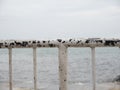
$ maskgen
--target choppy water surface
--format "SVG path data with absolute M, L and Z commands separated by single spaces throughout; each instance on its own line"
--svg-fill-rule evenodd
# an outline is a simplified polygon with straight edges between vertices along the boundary
M 69 84 L 80 83 L 91 83 L 91 60 L 91 49 L 89 48 L 69 48 L 68 51 L 68 82 Z M 58 70 L 58 49 L 56 48 L 41 48 L 37 49 L 37 58 L 38 76 L 38 84 L 44 88 L 50 85 L 58 85 L 59 81 L 58 82 L 59 77 Z M 113 78 L 120 74 L 120 48 L 96 48 L 96 59 L 97 77 L 97 82 L 100 83 L 106 82 L 110 82 L 114 79 Z M 16 85 L 26 87 L 26 86 L 31 87 L 33 87 L 32 82 L 33 84 L 33 56 L 32 49 L 13 49 L 13 80 Z M 0 49 L 0 82 L 8 82 L 8 50 L 6 49 Z

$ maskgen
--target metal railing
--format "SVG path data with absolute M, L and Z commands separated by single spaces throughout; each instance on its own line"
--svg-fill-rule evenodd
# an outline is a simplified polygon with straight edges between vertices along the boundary
M 33 76 L 34 80 L 34 90 L 37 90 L 37 70 L 36 49 L 42 47 L 58 47 L 59 51 L 59 57 L 58 55 L 59 59 L 59 90 L 67 90 L 67 53 L 68 55 L 67 50 L 67 48 L 70 47 L 90 47 L 91 49 L 91 54 L 92 70 L 92 76 L 93 90 L 96 90 L 96 73 L 95 56 L 95 47 L 120 47 L 120 39 L 107 39 L 93 38 L 90 38 L 86 39 L 79 39 L 75 40 L 75 39 L 64 40 L 60 39 L 54 40 L 49 41 L 51 40 L 46 41 L 42 40 L 43 41 L 35 40 L 22 41 L 18 40 L 0 40 L 0 48 L 8 48 L 9 52 L 9 90 L 13 90 L 13 86 L 12 73 L 12 48 L 33 48 L 33 66 L 34 78 Z

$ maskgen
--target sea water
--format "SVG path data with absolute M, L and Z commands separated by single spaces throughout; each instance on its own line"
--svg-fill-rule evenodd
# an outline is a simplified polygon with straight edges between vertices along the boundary
M 68 70 L 68 84 L 90 84 L 92 83 L 91 66 L 91 49 L 89 48 L 68 48 L 68 62 L 67 66 Z M 59 73 L 58 64 L 59 66 L 58 59 L 58 48 L 38 48 L 37 51 L 37 76 L 38 82 L 37 80 L 38 86 L 38 87 L 42 88 L 53 87 L 57 87 L 59 84 Z M 96 48 L 96 75 L 97 83 L 103 83 L 112 82 L 114 78 L 118 75 L 120 75 L 120 48 L 115 47 L 113 48 L 108 47 L 106 48 Z M 12 55 L 13 61 L 12 60 L 13 68 L 13 81 L 14 85 L 21 87 L 33 87 L 33 48 L 27 49 L 23 48 L 25 49 L 13 49 Z M 5 83 L 9 81 L 9 63 L 8 49 L 0 49 L 0 83 Z

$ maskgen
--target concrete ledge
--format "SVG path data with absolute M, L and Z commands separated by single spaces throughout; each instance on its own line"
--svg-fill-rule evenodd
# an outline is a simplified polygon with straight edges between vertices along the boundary
M 115 85 L 114 87 L 114 83 L 105 83 L 103 84 L 97 84 L 97 89 L 95 90 L 120 90 L 120 85 Z M 68 90 L 92 90 L 92 87 L 84 84 L 79 84 L 81 85 L 77 84 L 70 84 L 72 85 L 68 85 Z M 49 87 L 44 88 L 40 88 L 37 90 L 58 90 L 58 87 L 60 86 L 52 85 L 54 86 L 50 85 Z M 3 83 L 1 84 L 0 82 L 0 90 L 9 90 L 9 85 L 5 83 Z M 34 89 L 25 88 L 21 88 L 13 86 L 13 90 L 32 90 Z

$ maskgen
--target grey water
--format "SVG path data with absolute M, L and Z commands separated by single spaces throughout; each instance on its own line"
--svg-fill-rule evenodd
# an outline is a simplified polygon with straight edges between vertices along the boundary
M 69 48 L 68 51 L 68 83 L 70 84 L 81 83 L 85 83 L 89 84 L 92 82 L 91 67 L 91 49 L 89 48 Z M 38 48 L 37 51 L 37 69 L 38 87 L 40 84 L 40 88 L 42 86 L 43 88 L 48 86 L 51 85 L 58 85 L 59 83 L 59 73 L 58 64 L 59 66 L 58 59 L 58 49 L 56 48 Z M 115 47 L 113 48 L 108 47 L 106 48 L 96 48 L 96 73 L 97 83 L 112 82 L 113 79 L 118 75 L 120 75 L 120 48 Z M 13 61 L 12 60 L 13 68 L 13 83 L 18 86 L 25 87 L 33 87 L 33 49 L 31 48 L 29 49 L 13 49 L 12 55 Z M 9 68 L 8 49 L 0 49 L 0 82 L 8 82 L 9 80 Z

